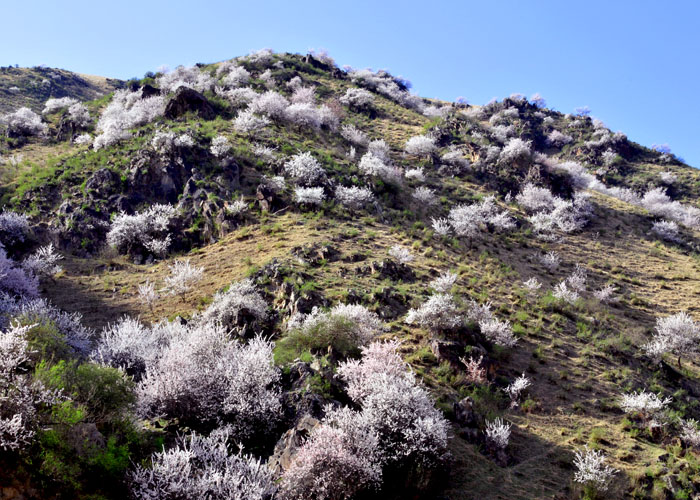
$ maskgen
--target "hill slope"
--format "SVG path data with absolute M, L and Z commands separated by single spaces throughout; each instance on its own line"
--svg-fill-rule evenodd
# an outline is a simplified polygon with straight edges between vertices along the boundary
M 360 489 L 356 498 L 582 498 L 689 498 L 700 493 L 700 467 L 688 423 L 700 417 L 697 324 L 688 329 L 694 342 L 677 362 L 676 351 L 652 357 L 644 347 L 653 337 L 657 319 L 684 312 L 697 317 L 700 279 L 698 252 L 700 173 L 675 159 L 631 142 L 590 117 L 564 115 L 517 95 L 482 107 L 424 100 L 408 93 L 404 82 L 384 73 L 339 70 L 330 60 L 292 54 L 258 54 L 142 80 L 142 90 L 86 103 L 92 119 L 67 140 L 28 137 L 1 142 L 4 157 L 23 158 L 3 167 L 3 197 L 9 208 L 30 215 L 33 232 L 23 244 L 5 245 L 17 262 L 50 240 L 64 256 L 61 272 L 41 280 L 41 293 L 61 310 L 80 313 L 90 331 L 90 348 L 68 352 L 39 346 L 44 363 L 31 359 L 32 376 L 58 385 L 71 395 L 75 409 L 39 413 L 35 440 L 21 454 L 0 455 L 1 463 L 15 471 L 8 485 L 38 497 L 124 496 L 130 462 L 143 463 L 164 444 L 172 450 L 177 432 L 207 434 L 224 421 L 233 434 L 240 420 L 216 405 L 216 426 L 186 396 L 152 414 L 144 410 L 148 387 L 135 367 L 101 357 L 110 328 L 128 314 L 146 325 L 185 317 L 187 329 L 212 316 L 224 321 L 236 345 L 252 345 L 257 332 L 275 341 L 274 360 L 280 379 L 265 386 L 279 387 L 284 409 L 280 421 L 237 436 L 256 457 L 281 465 L 273 478 L 284 478 L 278 497 L 294 498 L 287 488 L 297 446 L 333 406 L 353 409 L 357 421 L 368 418 L 370 403 L 353 397 L 342 368 L 346 359 L 362 359 L 357 343 L 345 337 L 358 324 L 366 333 L 381 320 L 375 339 L 400 339 L 399 352 L 449 423 L 448 456 L 433 457 L 424 447 L 403 456 L 393 450 L 381 465 L 382 481 L 362 492 L 359 465 L 329 466 L 333 485 Z M 587 447 L 601 451 L 616 472 L 607 485 L 575 482 L 575 453 Z M 57 377 L 67 362 L 98 371 L 96 360 L 124 368 L 129 376 L 106 375 L 92 388 Z M 203 277 L 183 293 L 173 293 L 172 268 L 184 259 L 203 270 Z M 661 410 L 641 408 L 625 412 L 620 398 L 642 390 L 670 399 Z M 486 437 L 487 426 L 498 417 L 513 425 L 505 449 Z M 361 305 L 367 313 L 328 319 L 320 312 L 342 304 Z M 59 433 L 84 435 L 98 452 L 77 443 L 55 444 Z M 45 118 L 49 136 L 70 117 L 62 110 Z M 178 373 L 211 359 L 202 353 L 178 361 Z M 506 391 L 522 375 L 531 383 L 517 397 Z M 345 443 L 339 448 L 364 461 L 366 452 Z M 395 412 L 408 419 L 422 405 L 415 403 Z M 147 338 L 155 332 L 141 325 L 134 337 Z M 381 429 L 379 449 L 393 441 Z M 49 432 L 45 427 L 57 414 L 62 420 Z M 157 300 L 144 299 L 152 283 Z M 6 306 L 6 316 L 18 315 L 16 306 Z M 154 374 L 160 365 L 144 356 Z
M 25 68 L 3 67 L 0 70 L 0 112 L 10 112 L 22 107 L 28 107 L 37 112 L 41 111 L 46 100 L 50 98 L 72 97 L 81 101 L 92 100 L 109 93 L 123 86 L 123 81 L 99 76 L 79 74 L 56 68 Z

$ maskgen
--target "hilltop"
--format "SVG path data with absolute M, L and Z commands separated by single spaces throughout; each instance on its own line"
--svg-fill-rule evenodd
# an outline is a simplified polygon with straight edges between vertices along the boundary
M 98 76 L 81 74 L 68 71 L 62 69 L 41 67 L 23 68 L 9 66 L 0 68 L 0 112 L 5 113 L 21 107 L 27 107 L 36 112 L 40 112 L 44 106 L 45 101 L 50 98 L 72 97 L 81 101 L 86 101 L 96 99 L 124 86 L 124 82 L 120 80 Z
M 0 242 L 5 246 L 4 281 L 0 281 L 5 329 L 30 351 L 5 376 L 5 392 L 37 380 L 69 399 L 36 398 L 27 408 L 0 410 L 0 419 L 22 415 L 24 438 L 0 452 L 2 498 L 181 498 L 209 493 L 213 498 L 695 498 L 700 493 L 700 173 L 667 152 L 657 152 L 609 129 L 583 109 L 568 115 L 546 107 L 542 97 L 514 95 L 480 106 L 422 98 L 410 92 L 410 83 L 379 70 L 340 70 L 327 55 L 260 53 L 62 93 L 2 97 L 0 109 L 6 111 L 0 180 L 6 213 L 0 214 Z M 236 497 L 205 480 L 212 470 L 227 471 L 246 492 Z M 578 452 L 594 463 L 587 481 L 576 481 Z M 12 112 L 26 105 L 41 114 L 49 97 L 75 99 L 54 102 L 43 115 Z M 35 79 L 45 70 L 9 70 Z M 173 486 L 184 465 L 189 483 Z M 237 455 L 234 443 L 242 442 L 251 457 Z M 11 329 L 10 319 L 27 326 L 23 332 Z M 172 451 L 170 470 L 160 450 Z

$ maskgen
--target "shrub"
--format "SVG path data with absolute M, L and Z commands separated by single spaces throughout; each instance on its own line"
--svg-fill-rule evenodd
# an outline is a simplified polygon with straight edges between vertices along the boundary
M 249 108 L 254 113 L 266 115 L 274 119 L 279 119 L 283 118 L 284 112 L 289 105 L 289 101 L 277 92 L 271 91 L 267 91 L 267 92 L 257 95 L 254 100 L 250 103 Z
M 238 132 L 249 133 L 266 127 L 271 122 L 265 117 L 259 117 L 249 110 L 245 110 L 240 112 L 234 121 L 234 127 Z
M 408 249 L 399 245 L 395 245 L 390 248 L 388 252 L 389 256 L 397 260 L 400 264 L 405 265 L 413 261 L 414 257 Z
M 204 268 L 200 267 L 192 266 L 189 259 L 185 260 L 176 260 L 173 264 L 168 266 L 170 270 L 170 275 L 165 278 L 166 289 L 170 295 L 179 295 L 183 301 L 186 293 L 191 289 L 194 284 L 198 282 L 203 278 Z
M 11 113 L 0 115 L 0 125 L 6 126 L 6 134 L 11 137 L 38 136 L 45 136 L 48 130 L 48 126 L 41 121 L 41 117 L 25 106 Z
M 210 151 L 213 155 L 218 158 L 223 158 L 227 156 L 230 152 L 232 148 L 227 138 L 220 135 L 213 138 Z
M 0 276 L 3 276 L 0 280 L 0 291 L 15 297 L 24 298 L 34 298 L 38 296 L 38 281 L 34 273 L 28 272 L 7 256 L 5 249 L 0 246 Z
M 410 309 L 405 319 L 406 323 L 411 324 L 416 323 L 421 326 L 430 329 L 441 330 L 453 328 L 459 326 L 462 321 L 457 307 L 452 296 L 444 293 L 439 293 L 432 296 L 422 305 L 417 309 Z
M 462 204 L 450 210 L 447 221 L 443 221 L 441 224 L 448 223 L 452 231 L 459 237 L 475 238 L 490 225 L 497 231 L 509 230 L 515 227 L 515 223 L 506 210 L 499 212 L 493 196 L 488 196 L 479 203 L 468 205 Z
M 289 468 L 285 471 L 281 485 L 282 498 L 290 500 L 303 500 L 309 498 L 320 500 L 340 500 L 353 498 L 360 492 L 377 486 L 381 480 L 381 469 L 375 459 L 377 440 L 373 435 L 362 432 L 352 432 L 354 426 L 335 427 L 325 422 L 312 433 L 299 450 Z M 349 433 L 345 427 L 350 427 Z
M 392 165 L 386 164 L 384 160 L 370 151 L 361 157 L 358 167 L 363 174 L 371 176 L 376 176 L 389 183 L 397 184 L 401 183 L 402 173 L 400 169 Z
M 546 143 L 551 146 L 561 147 L 572 142 L 574 138 L 568 135 L 564 134 L 557 130 L 553 130 L 553 131 L 549 133 L 546 139 Z
M 519 138 L 513 138 L 508 141 L 504 148 L 500 152 L 498 161 L 502 164 L 508 164 L 513 163 L 526 162 L 531 159 L 532 154 L 530 141 L 525 141 Z
M 54 113 L 59 110 L 68 108 L 73 105 L 78 103 L 78 100 L 70 97 L 65 97 L 61 98 L 49 98 L 45 103 L 44 109 L 42 110 L 42 114 L 49 114 Z
M 508 444 L 511 432 L 511 424 L 503 422 L 501 418 L 496 418 L 495 420 L 487 422 L 485 432 L 487 442 L 488 442 L 497 449 L 505 449 Z
M 166 255 L 171 242 L 170 228 L 172 222 L 176 215 L 175 207 L 168 205 L 156 204 L 141 212 L 133 215 L 128 215 L 122 212 L 114 218 L 106 237 L 107 244 L 124 254 L 134 255 L 153 254 L 161 257 Z
M 642 415 L 645 420 L 655 417 L 665 409 L 672 402 L 672 398 L 660 398 L 655 394 L 641 391 L 621 395 L 620 406 L 625 413 L 637 413 Z
M 213 89 L 215 82 L 211 75 L 201 71 L 195 66 L 190 67 L 178 66 L 173 71 L 159 76 L 156 80 L 156 84 L 164 94 L 174 92 L 181 87 L 190 88 L 202 93 Z
M 131 136 L 129 129 L 151 122 L 156 118 L 163 115 L 165 108 L 165 99 L 161 96 L 154 96 L 142 99 L 142 91 L 132 92 L 125 90 L 118 90 L 114 94 L 110 103 L 103 111 L 96 127 L 99 134 L 93 142 L 93 148 L 97 150 L 114 144 Z
M 430 155 L 436 151 L 437 147 L 433 138 L 422 136 L 415 136 L 408 139 L 405 145 L 405 149 L 407 153 L 422 156 Z
M 311 186 L 321 181 L 325 178 L 325 171 L 319 162 L 312 156 L 310 152 L 303 152 L 295 155 L 283 165 L 285 175 L 289 177 L 302 186 L 306 187 Z
M 364 89 L 356 88 L 349 88 L 339 100 L 341 103 L 347 106 L 362 110 L 370 108 L 374 101 L 374 97 L 372 93 Z
M 381 464 L 406 464 L 410 467 L 431 468 L 443 462 L 445 456 L 448 424 L 439 410 L 435 408 L 426 390 L 416 382 L 415 377 L 397 353 L 398 342 L 375 342 L 363 349 L 362 360 L 349 360 L 339 365 L 338 372 L 348 386 L 348 394 L 361 409 L 357 423 L 366 429 L 365 434 L 378 436 L 377 456 Z M 353 418 L 344 421 L 354 422 Z
M 367 135 L 363 132 L 355 127 L 355 126 L 351 124 L 349 125 L 344 125 L 341 129 L 340 133 L 342 137 L 353 144 L 360 146 L 367 146 L 369 142 Z
M 616 474 L 617 470 L 605 464 L 605 457 L 602 451 L 589 450 L 586 446 L 584 450 L 577 450 L 575 454 L 574 465 L 576 469 L 574 476 L 574 481 L 578 482 L 595 491 L 606 491 L 613 476 Z
M 216 429 L 207 438 L 195 433 L 187 437 L 180 437 L 174 448 L 152 454 L 150 468 L 138 464 L 128 477 L 132 495 L 138 499 L 177 500 L 187 498 L 205 498 L 213 500 L 263 500 L 270 497 L 270 492 L 274 491 L 273 475 L 270 469 L 258 459 L 252 456 L 229 452 L 228 442 L 230 438 L 226 429 Z
M 351 209 L 356 210 L 370 205 L 375 202 L 375 198 L 373 192 L 368 188 L 353 186 L 351 187 L 337 186 L 335 190 L 335 198 L 337 202 Z
M 247 344 L 240 343 L 230 338 L 222 326 L 199 322 L 195 325 L 180 326 L 169 328 L 176 335 L 162 338 L 153 351 L 156 355 L 145 362 L 145 376 L 137 383 L 138 411 L 145 418 L 157 417 L 176 418 L 186 425 L 205 428 L 216 422 L 222 421 L 230 425 L 230 431 L 237 440 L 245 441 L 262 436 L 276 426 L 281 414 L 280 393 L 278 385 L 280 374 L 271 361 L 273 344 L 257 336 Z
M 291 318 L 287 326 L 289 333 L 289 342 L 295 346 L 297 352 L 308 350 L 320 351 L 324 350 L 329 346 L 342 355 L 346 355 L 369 343 L 378 335 L 385 330 L 385 326 L 376 314 L 369 311 L 364 306 L 339 304 L 327 312 L 322 312 L 315 307 L 309 315 L 297 315 Z
M 268 317 L 267 304 L 251 279 L 247 279 L 240 282 L 234 283 L 224 292 L 217 292 L 214 296 L 212 304 L 201 314 L 200 320 L 209 323 L 215 323 L 223 325 L 228 331 L 242 328 L 247 329 L 250 323 L 263 321 Z
M 422 206 L 429 206 L 437 204 L 438 200 L 435 191 L 429 188 L 424 186 L 420 186 L 413 191 L 412 197 Z
M 697 351 L 700 334 L 700 328 L 694 320 L 685 312 L 681 312 L 674 315 L 663 318 L 657 318 L 656 331 L 651 341 L 642 347 L 649 356 L 658 359 L 665 353 L 674 353 L 678 358 L 678 363 L 680 367 L 682 355 Z
M 52 276 L 62 271 L 62 267 L 56 263 L 64 258 L 63 256 L 57 253 L 54 248 L 52 242 L 48 245 L 40 248 L 34 253 L 25 258 L 22 263 L 22 267 L 36 276 Z
M 294 199 L 298 204 L 315 205 L 321 205 L 325 199 L 324 189 L 321 187 L 296 187 L 294 191 Z
M 432 289 L 439 293 L 448 293 L 452 288 L 456 282 L 458 277 L 456 273 L 444 272 L 438 277 L 431 281 L 430 286 Z

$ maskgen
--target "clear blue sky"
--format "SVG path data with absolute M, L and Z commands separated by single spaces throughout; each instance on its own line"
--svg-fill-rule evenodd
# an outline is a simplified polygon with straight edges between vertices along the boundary
M 620 130 L 644 145 L 668 143 L 674 153 L 700 168 L 700 1 L 496 1 L 312 1 L 199 1 L 122 0 L 117 2 L 35 0 L 9 2 L 2 7 L 2 28 L 0 32 L 0 65 L 32 66 L 41 64 L 86 73 L 122 78 L 137 77 L 164 64 L 171 66 L 227 59 L 265 46 L 281 52 L 305 52 L 311 48 L 326 48 L 340 66 L 384 68 L 410 79 L 419 95 L 452 100 L 461 95 L 476 105 L 517 92 L 529 95 L 540 91 L 550 106 L 565 113 L 585 104 L 613 130 Z

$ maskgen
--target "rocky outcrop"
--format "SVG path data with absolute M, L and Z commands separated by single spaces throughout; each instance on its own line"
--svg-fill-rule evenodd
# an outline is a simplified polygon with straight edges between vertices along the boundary
M 188 113 L 192 113 L 197 114 L 201 119 L 209 120 L 215 118 L 215 111 L 207 99 L 200 93 L 190 88 L 184 87 L 180 87 L 166 105 L 164 114 L 166 118 L 175 119 L 180 117 Z

